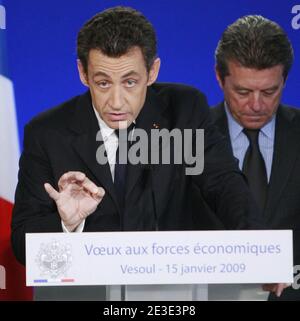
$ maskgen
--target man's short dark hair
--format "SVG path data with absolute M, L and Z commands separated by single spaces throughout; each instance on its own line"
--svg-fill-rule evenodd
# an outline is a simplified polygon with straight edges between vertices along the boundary
M 240 63 L 243 67 L 252 68 L 260 70 L 270 68 L 279 65 L 283 65 L 283 77 L 286 78 L 292 65 L 294 56 L 292 46 L 285 32 L 277 23 L 258 15 L 248 15 L 237 20 L 232 24 L 227 27 L 222 36 L 215 51 L 216 67 L 222 82 L 229 73 L 228 68 L 228 61 L 234 61 Z
M 156 57 L 157 52 L 156 45 L 156 37 L 154 29 L 151 23 L 139 12 L 131 8 L 118 6 L 118 7 L 111 8 L 99 13 L 86 22 L 79 32 L 77 39 L 77 54 L 84 68 L 87 73 L 88 58 L 90 50 L 95 49 L 101 50 L 102 53 L 110 57 L 119 57 L 127 53 L 134 47 L 139 47 L 142 52 L 147 70 L 149 71 Z

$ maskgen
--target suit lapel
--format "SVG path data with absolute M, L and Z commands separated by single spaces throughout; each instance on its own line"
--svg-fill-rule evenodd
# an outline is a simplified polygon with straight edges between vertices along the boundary
M 118 208 L 118 204 L 111 175 L 109 164 L 102 165 L 97 162 L 96 155 L 97 149 L 103 144 L 103 140 L 99 141 L 96 141 L 96 136 L 99 130 L 99 125 L 93 109 L 90 94 L 88 93 L 79 98 L 76 111 L 70 122 L 69 127 L 72 131 L 76 133 L 72 145 L 75 151 L 89 169 L 96 179 L 99 185 L 105 189 L 106 193 L 108 193 L 116 204 Z
M 167 119 L 163 114 L 165 107 L 152 88 L 148 86 L 147 93 L 145 103 L 137 119 L 136 124 L 136 128 L 142 129 L 146 131 L 148 139 L 148 159 L 151 160 L 151 144 L 150 140 L 151 136 L 151 129 L 159 128 L 160 129 L 165 128 L 169 128 L 169 123 Z M 151 165 L 149 162 L 146 165 L 142 164 L 133 165 L 128 163 L 127 173 L 126 192 L 126 198 L 129 196 L 133 188 L 136 184 L 143 173 L 147 170 L 151 170 Z
M 211 113 L 214 124 L 217 125 L 218 128 L 221 133 L 231 142 L 230 137 L 228 123 L 227 116 L 225 111 L 224 102 L 223 102 L 210 109 L 212 110 L 211 111 Z M 232 146 L 230 142 L 230 144 L 232 150 Z
M 276 118 L 275 137 L 273 158 L 271 174 L 268 193 L 268 197 L 265 210 L 267 218 L 273 216 L 273 210 L 278 202 L 288 180 L 298 153 L 299 147 L 295 149 L 295 146 L 300 146 L 298 139 L 299 135 L 295 135 L 295 126 L 293 126 L 293 116 L 285 107 L 279 106 Z

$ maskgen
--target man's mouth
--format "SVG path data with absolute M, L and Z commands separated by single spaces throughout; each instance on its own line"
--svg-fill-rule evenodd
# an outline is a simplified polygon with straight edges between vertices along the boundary
M 128 113 L 127 115 L 127 113 L 108 113 L 108 116 L 111 121 L 123 121 L 127 120 Z
M 255 114 L 251 115 L 245 114 L 242 116 L 247 118 L 254 119 L 259 119 L 266 116 L 265 114 Z

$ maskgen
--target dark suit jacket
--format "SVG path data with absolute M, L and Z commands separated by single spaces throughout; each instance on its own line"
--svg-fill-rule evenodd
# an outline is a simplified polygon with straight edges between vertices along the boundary
M 273 159 L 266 206 L 263 215 L 267 228 L 276 229 L 292 229 L 294 240 L 294 264 L 300 264 L 300 110 L 291 107 L 280 105 L 278 109 L 276 117 L 274 150 Z M 226 113 L 224 107 L 224 102 L 211 109 L 213 121 L 224 135 L 229 139 L 229 133 Z M 290 288 L 285 290 L 280 299 L 283 300 L 290 300 L 295 299 L 300 300 L 300 292 Z M 271 296 L 273 300 L 276 297 Z
M 44 190 L 43 183 L 48 182 L 57 188 L 57 183 L 62 174 L 68 171 L 83 171 L 96 185 L 104 187 L 106 194 L 94 213 L 86 219 L 84 231 L 155 230 L 176 230 L 195 229 L 194 216 L 206 215 L 199 213 L 195 204 L 201 202 L 194 196 L 200 190 L 209 205 L 224 223 L 227 229 L 245 228 L 256 223 L 251 216 L 255 209 L 250 199 L 247 186 L 238 168 L 236 160 L 232 157 L 229 145 L 211 124 L 209 109 L 203 94 L 190 87 L 172 84 L 155 84 L 148 88 L 146 100 L 136 122 L 136 127 L 145 129 L 149 133 L 153 126 L 170 129 L 205 128 L 205 168 L 203 174 L 196 176 L 185 176 L 185 165 L 128 165 L 125 208 L 119 208 L 110 171 L 109 165 L 99 165 L 96 160 L 96 151 L 101 143 L 96 141 L 96 135 L 99 129 L 98 123 L 93 110 L 89 93 L 74 98 L 53 109 L 45 112 L 33 119 L 25 128 L 24 147 L 20 162 L 19 180 L 16 193 L 12 224 L 12 244 L 16 256 L 24 265 L 25 259 L 25 232 L 57 232 L 62 231 L 60 218 L 55 205 Z

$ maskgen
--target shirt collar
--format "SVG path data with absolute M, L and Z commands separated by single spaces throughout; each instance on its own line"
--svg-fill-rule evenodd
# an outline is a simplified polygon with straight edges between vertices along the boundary
M 227 116 L 228 122 L 228 127 L 231 141 L 235 141 L 243 130 L 243 128 L 233 117 L 231 113 L 228 108 L 228 106 L 226 102 L 224 102 L 225 110 Z
M 228 121 L 228 125 L 230 137 L 232 141 L 236 140 L 240 134 L 243 130 L 243 128 L 234 118 L 229 110 L 228 106 L 226 102 L 224 102 L 225 109 Z M 263 134 L 269 138 L 272 139 L 274 138 L 275 124 L 276 113 L 272 116 L 271 120 L 260 129 Z
M 275 130 L 275 126 L 276 112 L 272 117 L 270 121 L 265 125 L 261 128 L 262 133 L 269 138 L 272 139 L 274 138 Z

